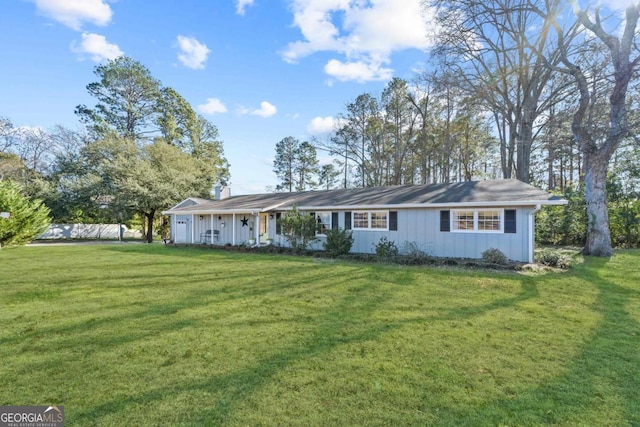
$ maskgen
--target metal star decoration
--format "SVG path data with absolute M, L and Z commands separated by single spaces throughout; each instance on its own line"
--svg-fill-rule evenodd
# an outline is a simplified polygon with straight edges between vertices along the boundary
M 245 217 L 244 216 L 242 220 L 241 218 L 242 226 L 242 227 L 247 226 L 248 226 L 248 219 Z

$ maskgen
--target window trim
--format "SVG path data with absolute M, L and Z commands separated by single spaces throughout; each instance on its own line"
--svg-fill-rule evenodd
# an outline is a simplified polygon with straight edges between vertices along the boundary
M 484 208 L 474 208 L 472 209 L 452 209 L 450 219 L 450 232 L 455 233 L 478 233 L 501 234 L 505 233 L 505 208 L 490 208 L 492 209 Z M 500 225 L 498 230 L 493 230 L 479 229 L 478 224 L 479 212 L 491 212 L 491 211 L 500 213 Z M 457 222 L 457 212 L 473 212 L 473 229 L 460 229 L 456 228 Z
M 358 210 L 351 212 L 351 226 L 354 231 L 389 231 L 390 219 L 390 215 L 388 210 Z M 379 214 L 384 213 L 386 220 L 386 228 L 372 228 L 372 214 Z M 354 215 L 358 213 L 367 214 L 367 227 L 356 227 L 355 222 Z

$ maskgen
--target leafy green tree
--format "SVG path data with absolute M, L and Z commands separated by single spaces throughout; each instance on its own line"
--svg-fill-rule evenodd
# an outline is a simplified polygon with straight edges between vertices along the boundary
M 274 171 L 280 182 L 276 187 L 276 191 L 303 191 L 310 188 L 315 188 L 317 185 L 313 178 L 319 173 L 317 155 L 315 147 L 309 142 L 302 142 L 290 136 L 285 138 L 276 144 L 276 155 L 274 161 Z
M 347 188 L 349 184 L 349 174 L 355 169 L 354 185 L 365 187 L 379 184 L 380 178 L 380 169 L 372 166 L 373 160 L 378 161 L 382 159 L 381 154 L 384 140 L 382 133 L 385 126 L 381 125 L 383 113 L 377 98 L 368 93 L 363 93 L 346 106 L 346 113 L 338 115 L 338 127 L 335 134 L 323 148 L 336 157 L 339 163 L 343 168 L 344 178 L 343 187 Z
M 17 246 L 30 242 L 44 232 L 50 223 L 49 210 L 40 200 L 29 198 L 22 193 L 20 186 L 9 180 L 0 180 L 0 212 L 6 212 L 10 213 L 10 218 L 0 218 L 0 248 L 7 246 Z
M 617 247 L 640 248 L 640 167 L 637 163 L 640 147 L 624 153 L 629 156 L 621 161 L 616 171 L 610 174 L 607 185 L 608 202 L 612 243 Z
M 276 144 L 276 157 L 273 161 L 273 170 L 280 181 L 280 182 L 276 187 L 276 191 L 285 191 L 292 192 L 295 186 L 295 172 L 296 154 L 300 141 L 291 136 L 288 136 Z
M 555 193 L 568 200 L 568 204 L 563 206 L 558 206 L 546 207 L 539 212 L 536 217 L 536 239 L 539 244 L 566 245 L 582 246 L 586 240 L 587 226 L 586 206 L 584 196 L 584 186 L 577 189 L 568 186 L 563 193 Z
M 294 205 L 292 209 L 284 214 L 281 219 L 281 228 L 284 236 L 294 250 L 299 251 L 305 250 L 311 243 L 317 240 L 316 235 L 316 219 L 315 215 L 299 211 L 298 207 Z
M 413 139 L 418 130 L 416 124 L 416 115 L 410 100 L 409 93 L 408 82 L 400 78 L 394 77 L 388 84 L 382 94 L 381 102 L 385 112 L 386 122 L 386 140 L 388 146 L 384 152 L 388 165 L 387 180 L 388 184 L 395 185 L 403 184 L 403 178 L 406 168 L 405 163 L 409 157 L 410 147 L 409 141 Z
M 16 154 L 0 151 L 0 180 L 9 179 L 16 181 L 23 181 L 29 173 L 27 166 L 23 160 Z
M 82 151 L 77 165 L 70 178 L 71 192 L 77 196 L 80 204 L 96 209 L 118 221 L 137 213 L 145 219 L 145 235 L 148 242 L 152 242 L 154 219 L 159 212 L 190 196 L 209 197 L 215 175 L 203 180 L 203 177 L 210 167 L 206 159 L 195 157 L 173 145 L 168 144 L 159 138 L 152 143 L 141 146 L 131 140 L 113 137 L 96 141 L 87 145 Z
M 276 155 L 274 161 L 274 172 L 280 181 L 280 182 L 276 187 L 276 191 L 285 191 L 292 192 L 296 185 L 296 179 L 295 175 L 296 171 L 296 158 L 299 145 L 299 141 L 290 136 L 285 138 L 276 144 Z
M 294 170 L 297 176 L 296 191 L 302 191 L 315 188 L 318 184 L 314 181 L 314 177 L 319 173 L 317 155 L 315 147 L 305 140 L 298 147 L 295 157 L 295 163 Z
M 95 68 L 99 81 L 88 84 L 87 91 L 99 101 L 94 109 L 82 105 L 77 107 L 76 112 L 93 133 L 95 140 L 59 159 L 57 173 L 59 190 L 68 206 L 74 206 L 73 212 L 88 212 L 91 218 L 111 217 L 119 222 L 136 214 L 145 219 L 147 240 L 152 241 L 154 219 L 157 213 L 189 196 L 209 197 L 214 181 L 227 182 L 229 178 L 229 168 L 216 127 L 195 112 L 189 103 L 172 88 L 163 86 L 143 65 L 131 58 L 121 57 Z
M 337 170 L 333 164 L 325 164 L 321 166 L 318 176 L 318 183 L 321 188 L 327 190 L 335 188 L 336 185 L 341 174 L 341 171 Z
M 192 150 L 198 141 L 200 126 L 199 118 L 189 103 L 179 94 L 173 89 L 169 87 L 165 87 L 160 90 L 158 102 L 158 117 L 156 121 L 161 131 L 162 136 L 167 143 L 183 148 L 187 151 Z
M 156 214 L 162 209 L 167 208 L 192 195 L 203 197 L 209 197 L 214 180 L 217 180 L 215 175 L 202 176 L 208 169 L 207 161 L 192 156 L 160 140 L 156 140 L 153 144 L 143 147 L 140 153 L 139 166 L 133 173 L 128 175 L 121 185 L 122 191 L 132 196 L 132 203 L 136 210 L 144 215 L 147 223 L 146 235 L 148 243 L 152 241 L 153 235 L 153 221 Z
M 193 144 L 187 152 L 195 158 L 199 159 L 203 167 L 202 174 L 202 179 L 207 181 L 209 189 L 215 181 L 226 185 L 230 176 L 229 170 L 230 166 L 224 154 L 223 144 L 219 139 L 218 128 L 202 116 L 197 116 L 197 128 L 192 138 Z
M 149 70 L 137 61 L 129 57 L 123 56 L 96 67 L 94 72 L 100 80 L 87 85 L 87 92 L 99 101 L 93 109 L 83 105 L 77 106 L 75 111 L 82 121 L 88 125 L 95 135 L 104 137 L 109 134 L 114 133 L 119 136 L 132 139 L 140 139 L 157 131 L 157 123 L 160 112 L 168 110 L 160 106 L 162 91 L 160 82 L 152 76 Z

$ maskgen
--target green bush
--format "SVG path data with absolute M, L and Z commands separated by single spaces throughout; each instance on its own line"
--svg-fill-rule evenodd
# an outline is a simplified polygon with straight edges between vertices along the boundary
M 326 241 L 323 246 L 325 251 L 331 256 L 335 257 L 338 256 L 348 254 L 350 251 L 354 242 L 354 239 L 350 230 L 330 229 L 326 231 Z
M 304 252 L 312 242 L 316 241 L 316 223 L 315 216 L 305 212 L 300 212 L 296 204 L 292 209 L 284 214 L 281 219 L 281 225 L 282 233 L 289 243 L 292 249 L 297 252 Z
M 384 236 L 380 238 L 380 240 L 375 246 L 375 252 L 378 257 L 388 258 L 389 257 L 394 257 L 398 255 L 398 249 L 394 241 L 390 241 Z
M 562 206 L 548 206 L 543 208 L 536 216 L 536 242 L 543 245 L 569 245 L 582 246 L 586 242 L 587 226 L 587 219 L 584 186 L 574 189 L 569 187 L 563 192 L 555 194 L 560 196 L 567 200 L 569 204 Z
M 507 258 L 505 254 L 496 248 L 490 248 L 481 253 L 481 255 L 484 262 L 496 264 L 507 264 Z
M 4 180 L 0 180 L 0 212 L 6 212 L 10 213 L 10 218 L 0 218 L 0 248 L 7 246 L 16 246 L 25 244 L 36 238 L 46 230 L 50 223 L 49 210 L 40 200 L 32 200 L 24 195 L 20 186 L 12 181 Z
M 536 259 L 539 264 L 551 267 L 563 269 L 568 269 L 571 265 L 571 259 L 566 255 L 556 250 L 548 249 L 543 249 L 536 255 Z

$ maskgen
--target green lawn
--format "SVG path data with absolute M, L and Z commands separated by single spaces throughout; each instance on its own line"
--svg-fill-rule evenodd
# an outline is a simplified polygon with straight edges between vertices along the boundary
M 620 251 L 612 259 L 587 259 L 565 273 L 518 274 L 339 263 L 322 260 L 152 245 L 114 244 L 101 246 L 31 247 L 0 251 L 0 405 L 65 405 L 66 426 L 220 425 L 231 426 L 278 425 L 331 426 L 485 426 L 640 426 L 640 251 Z

